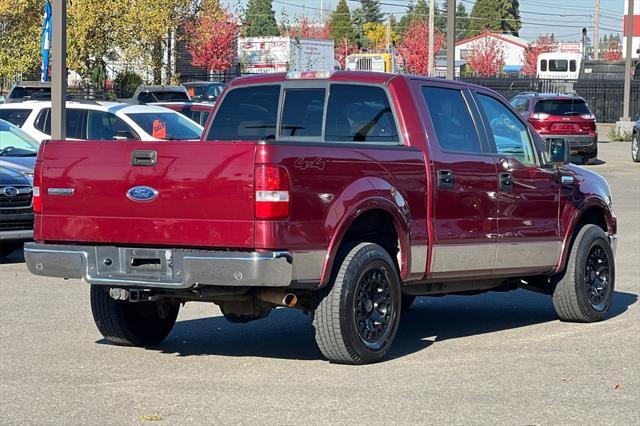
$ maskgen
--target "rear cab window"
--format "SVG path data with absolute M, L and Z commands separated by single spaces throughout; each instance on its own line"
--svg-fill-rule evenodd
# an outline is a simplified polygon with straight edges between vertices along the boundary
M 207 140 L 284 140 L 306 141 L 387 143 L 400 144 L 400 139 L 395 118 L 385 89 L 379 86 L 353 83 L 331 83 L 323 80 L 316 85 L 284 84 L 249 86 L 231 89 L 226 93 L 212 122 L 207 135 Z
M 21 127 L 26 121 L 29 116 L 33 110 L 31 109 L 0 109 L 0 119 L 8 122 L 16 126 Z

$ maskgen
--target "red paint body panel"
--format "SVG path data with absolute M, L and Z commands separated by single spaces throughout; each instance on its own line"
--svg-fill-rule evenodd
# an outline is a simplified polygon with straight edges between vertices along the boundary
M 102 142 L 53 141 L 45 146 L 43 168 L 43 216 L 35 230 L 35 239 L 40 240 L 106 243 L 250 248 L 254 246 L 253 197 L 253 171 L 256 143 L 162 142 Z M 130 188 L 142 185 L 150 186 L 158 191 L 158 198 L 152 202 L 136 202 L 125 197 Z M 131 155 L 134 150 L 152 150 L 158 152 L 157 166 L 131 166 Z M 74 196 L 48 195 L 49 188 L 74 188 Z

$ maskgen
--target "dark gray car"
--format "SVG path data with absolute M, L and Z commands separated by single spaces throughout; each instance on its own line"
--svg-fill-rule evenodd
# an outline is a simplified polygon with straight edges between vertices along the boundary
M 0 120 L 0 258 L 7 256 L 20 247 L 23 242 L 33 237 L 33 223 L 34 219 L 32 201 L 33 172 L 38 148 L 38 144 L 19 128 L 5 121 Z

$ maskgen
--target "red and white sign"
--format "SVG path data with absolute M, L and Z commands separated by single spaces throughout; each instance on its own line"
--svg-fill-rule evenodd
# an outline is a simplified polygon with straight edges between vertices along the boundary
M 564 53 L 582 53 L 582 43 L 578 42 L 574 42 L 570 43 L 559 43 L 558 46 L 558 51 Z

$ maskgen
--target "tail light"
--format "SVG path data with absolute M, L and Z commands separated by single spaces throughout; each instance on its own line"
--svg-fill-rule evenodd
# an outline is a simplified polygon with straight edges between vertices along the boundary
M 532 119 L 539 120 L 544 120 L 550 117 L 550 115 L 545 113 L 535 113 L 530 116 Z
M 33 210 L 35 214 L 41 214 L 42 210 L 42 199 L 41 195 L 42 181 L 42 161 L 36 161 L 35 166 L 33 178 L 32 200 L 33 202 Z
M 290 196 L 290 182 L 289 175 L 286 169 L 280 166 L 268 165 L 257 165 L 255 169 L 255 213 L 256 219 L 264 219 L 269 220 L 285 218 L 289 216 Z
M 579 117 L 585 120 L 595 120 L 595 116 L 592 114 L 583 114 Z

